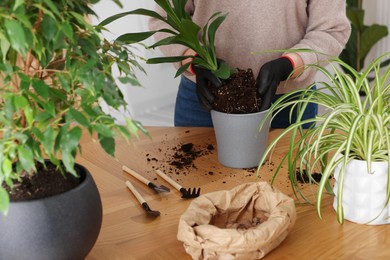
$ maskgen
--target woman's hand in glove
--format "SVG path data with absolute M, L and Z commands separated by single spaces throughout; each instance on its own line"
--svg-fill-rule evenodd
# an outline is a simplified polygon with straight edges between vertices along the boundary
M 294 69 L 292 62 L 289 58 L 283 56 L 279 58 L 268 62 L 263 65 L 260 70 L 256 81 L 256 85 L 258 93 L 262 101 L 260 111 L 263 111 L 268 109 L 275 94 L 278 86 L 280 82 L 286 80 Z

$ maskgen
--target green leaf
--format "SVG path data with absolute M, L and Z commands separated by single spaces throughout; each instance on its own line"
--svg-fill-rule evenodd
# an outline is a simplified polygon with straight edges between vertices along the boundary
M 61 149 L 67 153 L 71 153 L 74 152 L 79 145 L 80 139 L 81 139 L 82 131 L 80 127 L 76 126 L 77 127 L 74 127 L 69 131 L 65 133 L 62 133 L 61 141 L 60 145 Z
M 43 36 L 48 40 L 51 41 L 57 33 L 58 30 L 56 21 L 52 17 L 48 15 L 44 15 L 44 17 L 43 17 L 41 27 L 44 32 Z
M 52 126 L 48 126 L 44 132 L 43 133 L 44 139 L 42 140 L 42 144 L 47 154 L 51 154 L 54 153 L 54 146 L 57 133 L 53 130 Z
M 18 146 L 17 148 L 19 161 L 23 169 L 28 172 L 32 170 L 35 170 L 35 167 L 33 155 L 32 151 L 26 146 Z
M 22 109 L 28 106 L 28 100 L 23 96 L 13 96 L 14 105 L 16 109 Z
M 74 41 L 74 32 L 72 26 L 66 21 L 65 21 L 62 26 L 61 29 L 62 31 L 65 35 L 67 37 L 72 41 Z
M 47 99 L 49 98 L 49 94 L 50 88 L 46 83 L 41 80 L 35 79 L 34 81 L 33 79 L 32 85 L 34 89 L 37 93 L 37 94 L 41 96 L 42 98 Z
M 160 15 L 157 12 L 141 8 L 139 9 L 138 9 L 131 11 L 120 13 L 109 17 L 104 20 L 98 25 L 99 27 L 104 26 L 111 23 L 116 20 L 126 16 L 129 15 L 142 15 L 151 17 L 155 18 L 159 20 L 165 21 L 165 19 Z
M 144 40 L 148 38 L 158 31 L 151 31 L 149 32 L 130 33 L 123 34 L 116 39 L 116 41 L 125 43 L 130 44 L 139 42 Z
M 379 24 L 375 24 L 368 27 L 362 32 L 361 37 L 361 43 L 360 54 L 359 59 L 364 59 L 373 46 L 381 39 L 388 35 L 388 31 L 386 26 L 378 25 Z
M 15 11 L 18 7 L 23 5 L 25 1 L 23 0 L 16 0 L 15 2 L 12 10 Z
M 107 125 L 101 124 L 95 124 L 97 125 L 93 125 L 93 130 L 97 132 L 103 136 L 107 137 L 111 137 L 113 136 L 113 132 L 111 127 Z
M 10 176 L 12 172 L 13 168 L 12 170 L 12 164 L 11 160 L 7 159 L 9 158 L 4 158 L 2 165 L 2 170 L 3 174 L 6 179 L 10 178 Z
M 66 152 L 63 152 L 61 158 L 64 165 L 67 171 L 72 174 L 72 175 L 77 177 L 78 176 L 74 168 L 75 159 L 72 153 L 68 151 L 64 151 Z
M 221 79 L 228 79 L 230 76 L 230 69 L 227 64 L 223 62 L 217 70 L 213 72 L 215 75 Z
M 359 8 L 347 8 L 347 16 L 351 23 L 353 27 L 360 31 L 363 30 L 364 26 L 364 21 L 365 11 Z
M 166 63 L 179 62 L 188 58 L 193 57 L 191 56 L 171 56 L 169 57 L 161 57 L 151 58 L 147 60 L 147 64 L 153 64 Z
M 14 20 L 6 20 L 4 23 L 8 37 L 10 43 L 13 49 L 25 56 L 27 51 L 28 45 L 27 46 L 26 36 L 21 24 Z
M 83 126 L 88 128 L 89 126 L 89 122 L 87 118 L 81 113 L 75 109 L 74 108 L 70 108 L 70 110 L 69 110 L 71 115 L 77 122 Z
M 26 106 L 23 111 L 24 111 L 24 116 L 25 114 L 26 120 L 27 122 L 30 127 L 33 125 L 34 119 L 34 112 L 32 107 L 28 106 Z
M 214 47 L 215 42 L 215 38 L 216 32 L 219 27 L 223 22 L 225 19 L 227 15 L 226 13 L 225 15 L 221 15 L 216 18 L 213 20 L 208 28 L 208 37 L 210 46 Z
M 8 213 L 9 201 L 10 203 L 9 198 L 7 191 L 0 185 L 0 211 L 5 215 L 9 214 Z
M 105 151 L 107 153 L 112 156 L 114 156 L 115 152 L 115 139 L 111 137 L 107 137 L 100 134 L 98 134 L 98 136 L 99 142 L 101 146 Z

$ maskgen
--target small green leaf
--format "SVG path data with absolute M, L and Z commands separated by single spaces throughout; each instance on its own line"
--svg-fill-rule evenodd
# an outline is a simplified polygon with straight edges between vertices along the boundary
M 80 124 L 85 127 L 89 127 L 89 122 L 85 116 L 81 113 L 75 109 L 74 108 L 70 108 L 70 110 L 69 110 L 72 117 Z
M 26 146 L 20 146 L 16 149 L 18 150 L 18 155 L 19 161 L 23 169 L 28 172 L 35 169 L 35 167 L 33 155 L 31 150 Z
M 7 158 L 5 158 L 2 164 L 2 170 L 5 178 L 8 179 L 10 176 L 12 172 L 12 164 L 11 160 L 10 160 Z
M 8 213 L 9 201 L 10 203 L 9 198 L 7 191 L 0 185 L 0 211 L 5 215 L 9 214 Z
M 16 109 L 20 109 L 26 107 L 28 104 L 28 100 L 23 96 L 14 96 L 13 98 L 14 104 Z
M 18 7 L 23 5 L 25 1 L 23 0 L 16 0 L 13 7 L 13 11 L 15 11 Z
M 72 175 L 77 177 L 77 174 L 74 168 L 75 159 L 71 152 L 67 151 L 66 151 L 62 153 L 62 161 L 67 171 L 72 174 Z

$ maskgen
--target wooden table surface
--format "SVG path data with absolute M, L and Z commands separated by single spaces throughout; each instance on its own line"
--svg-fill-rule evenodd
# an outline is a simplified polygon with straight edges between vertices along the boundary
M 216 143 L 213 128 L 206 128 L 147 127 L 152 139 L 143 136 L 130 143 L 118 139 L 115 159 L 104 153 L 97 142 L 87 137 L 81 142 L 82 154 L 77 161 L 89 169 L 97 184 L 102 198 L 103 208 L 103 225 L 96 243 L 86 260 L 119 259 L 146 259 L 183 260 L 192 258 L 185 252 L 182 242 L 176 239 L 179 218 L 191 201 L 182 199 L 180 193 L 155 174 L 155 169 L 161 169 L 184 187 L 201 187 L 202 194 L 219 190 L 230 189 L 242 183 L 257 181 L 270 181 L 273 171 L 272 164 L 262 166 L 260 180 L 256 175 L 256 169 L 231 169 L 218 164 Z M 375 226 L 359 225 L 347 221 L 342 225 L 338 224 L 335 213 L 332 207 L 333 197 L 326 195 L 322 205 L 323 220 L 320 220 L 313 205 L 297 203 L 297 220 L 293 229 L 281 245 L 268 254 L 264 259 L 390 259 L 390 225 Z M 159 185 L 162 184 L 171 188 L 170 193 L 157 193 L 133 177 L 122 171 L 123 164 Z M 134 196 L 125 185 L 125 180 L 130 180 L 147 202 L 151 209 L 160 211 L 161 215 L 154 219 L 149 218 Z M 189 165 L 180 169 L 178 164 L 181 145 L 192 143 L 199 153 L 193 161 L 189 160 Z M 274 184 L 277 188 L 288 195 L 292 196 L 292 191 L 285 173 L 282 172 Z M 272 158 L 275 163 L 287 150 L 286 145 L 280 144 Z M 315 192 L 314 187 L 301 184 L 307 194 Z M 277 129 L 270 132 L 270 141 L 277 133 Z M 286 138 L 284 142 L 290 141 Z

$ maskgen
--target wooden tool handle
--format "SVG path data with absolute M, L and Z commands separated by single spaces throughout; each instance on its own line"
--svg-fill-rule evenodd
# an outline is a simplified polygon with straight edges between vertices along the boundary
M 140 203 L 142 205 L 143 203 L 147 203 L 146 202 L 144 199 L 135 188 L 130 181 L 126 181 L 126 183 L 127 187 L 131 190 L 134 195 Z
M 174 181 L 168 176 L 163 172 L 160 170 L 156 170 L 156 173 L 166 181 L 169 183 L 175 188 L 180 191 L 181 188 L 183 187 L 179 185 L 179 184 Z
M 122 166 L 122 169 L 126 172 L 139 180 L 147 185 L 148 185 L 150 181 L 133 170 L 129 168 L 126 166 Z

